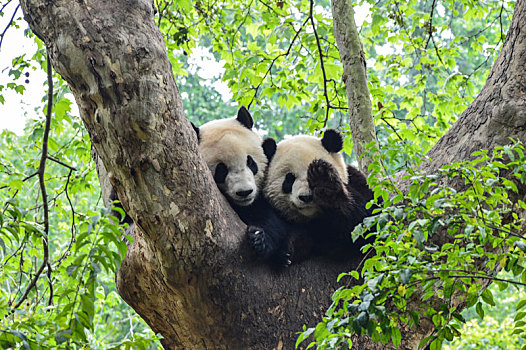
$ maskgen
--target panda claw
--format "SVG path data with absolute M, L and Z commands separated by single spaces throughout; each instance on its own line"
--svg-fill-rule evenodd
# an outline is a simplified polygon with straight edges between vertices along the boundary
M 282 261 L 280 265 L 281 268 L 286 268 L 290 267 L 292 263 L 290 259 L 285 259 L 287 260 Z
M 290 254 L 286 253 L 280 258 L 278 258 L 277 262 L 277 266 L 279 266 L 282 268 L 286 268 L 292 265 L 292 262 L 290 258 Z

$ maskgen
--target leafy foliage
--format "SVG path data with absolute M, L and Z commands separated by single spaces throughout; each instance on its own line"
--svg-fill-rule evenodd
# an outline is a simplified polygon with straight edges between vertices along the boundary
M 199 72 L 203 69 L 194 66 L 186 61 L 184 67 L 191 71 L 195 68 L 195 74 L 190 74 L 179 77 L 181 95 L 185 112 L 188 118 L 197 125 L 201 125 L 209 121 L 219 119 L 235 116 L 238 108 L 234 106 L 229 102 L 223 102 L 224 98 L 213 86 L 218 82 L 218 78 L 205 79 L 199 76 Z M 252 115 L 255 120 L 256 126 L 260 131 L 268 136 L 281 139 L 286 135 L 295 134 L 298 130 L 302 130 L 302 119 L 295 116 L 303 112 L 300 108 L 294 108 L 290 111 L 275 105 L 274 111 L 267 108 L 252 108 Z
M 363 23 L 360 32 L 368 65 L 369 88 L 373 98 L 377 123 L 381 128 L 378 136 L 383 144 L 392 139 L 416 145 L 417 149 L 428 150 L 472 100 L 483 84 L 511 18 L 514 2 L 493 0 L 482 2 L 468 1 L 437 1 L 359 0 L 356 5 L 369 9 L 370 14 Z M 332 29 L 331 10 L 329 1 L 235 1 L 180 1 L 176 3 L 158 0 L 158 25 L 166 35 L 166 42 L 176 74 L 180 74 L 185 55 L 190 55 L 198 45 L 210 47 L 216 58 L 224 63 L 225 72 L 223 76 L 238 103 L 275 111 L 278 106 L 289 110 L 299 107 L 303 112 L 294 114 L 305 117 L 301 131 L 310 133 L 326 125 L 339 126 L 345 130 L 345 112 L 347 104 L 342 78 L 342 68 Z M 345 152 L 352 154 L 351 142 Z
M 503 41 L 514 3 L 497 1 L 427 1 L 411 0 L 402 2 L 394 0 L 377 2 L 366 0 L 357 2 L 371 5 L 371 17 L 362 24 L 364 50 L 371 58 L 372 67 L 368 71 L 370 82 L 370 91 L 373 97 L 376 116 L 380 124 L 391 130 L 387 133 L 381 133 L 380 139 L 387 137 L 417 144 L 425 153 L 466 108 L 483 85 L 500 45 Z
M 499 307 L 492 307 L 486 304 L 483 305 L 484 317 L 482 318 L 477 314 L 475 306 L 465 310 L 462 314 L 466 321 L 460 330 L 462 336 L 444 344 L 444 349 L 448 350 L 459 349 L 500 349 L 504 350 L 509 349 L 521 349 L 525 344 L 524 335 L 515 333 L 514 324 L 513 320 L 517 313 L 516 308 L 518 302 L 526 296 L 526 291 L 519 286 L 508 286 L 504 284 L 497 285 L 495 284 L 490 287 L 495 303 Z M 513 277 L 511 273 L 501 273 L 499 277 L 508 279 Z
M 44 224 L 42 196 L 37 177 L 43 140 L 45 107 L 38 111 L 39 118 L 28 123 L 24 137 L 5 131 L 0 134 L 0 274 L 0 348 L 34 349 L 83 348 L 87 346 L 95 348 L 156 348 L 155 336 L 135 313 L 120 300 L 115 289 L 114 274 L 127 250 L 121 229 L 108 215 L 109 209 L 101 208 L 99 186 L 91 155 L 90 140 L 78 117 L 72 115 L 69 89 L 62 79 L 55 79 L 51 125 L 52 132 L 47 144 L 49 149 L 44 176 L 50 210 L 49 219 L 50 233 L 44 230 Z M 42 48 L 31 59 L 33 65 L 43 59 Z M 48 263 L 42 249 L 50 250 Z M 106 327 L 110 323 L 116 327 Z
M 526 203 L 516 196 L 519 187 L 526 185 L 526 159 L 523 146 L 516 143 L 510 146 L 474 153 L 474 160 L 446 165 L 433 175 L 425 175 L 412 168 L 400 179 L 387 176 L 380 180 L 376 172 L 368 179 L 376 185 L 375 198 L 383 197 L 383 210 L 355 230 L 353 237 L 375 230 L 377 236 L 376 243 L 364 247 L 369 253 L 360 270 L 342 274 L 365 282 L 349 288 L 344 286 L 333 294 L 333 303 L 323 321 L 315 329 L 306 329 L 298 341 L 303 341 L 311 333 L 319 349 L 335 349 L 351 342 L 352 334 L 368 334 L 374 340 L 399 346 L 403 330 L 416 327 L 423 318 L 431 320 L 435 327 L 434 333 L 422 341 L 421 346 L 430 343 L 432 348 L 439 349 L 444 341 L 460 335 L 460 325 L 465 321 L 458 308 L 462 306 L 476 306 L 477 313 L 483 318 L 483 303 L 496 306 L 491 289 L 482 289 L 487 283 L 526 285 L 526 271 L 524 267 L 525 237 L 520 233 L 525 221 L 516 212 L 526 209 Z M 410 181 L 408 194 L 401 193 L 397 184 L 403 179 Z M 512 279 L 500 279 L 496 274 L 501 268 L 513 275 Z M 517 332 L 522 332 L 523 323 L 515 323 Z M 444 178 L 448 179 L 455 187 L 445 185 Z M 445 234 L 447 238 L 443 241 L 437 239 Z M 516 322 L 523 317 L 519 312 Z M 520 302 L 518 308 L 522 307 L 526 302 Z M 375 170 L 381 171 L 377 162 Z
M 225 72 L 223 76 L 233 94 L 233 99 L 241 105 L 256 105 L 256 111 L 273 111 L 274 116 L 278 108 L 294 111 L 301 116 L 309 115 L 302 124 L 305 130 L 312 132 L 328 122 L 329 116 L 335 113 L 341 118 L 343 114 L 339 110 L 345 106 L 345 92 L 341 78 L 342 70 L 332 31 L 332 22 L 329 16 L 330 10 L 328 2 L 312 3 L 299 1 L 270 3 L 250 0 L 241 2 L 221 1 L 182 1 L 177 3 L 157 1 L 159 26 L 166 35 L 166 41 L 169 52 L 183 52 L 190 55 L 198 43 L 209 43 L 216 57 L 224 63 Z M 176 57 L 172 57 L 173 67 L 180 67 L 181 63 Z M 328 116 L 326 106 L 331 106 Z M 293 118 L 281 118 L 288 121 Z
M 467 321 L 461 329 L 462 337 L 454 339 L 451 345 L 444 345 L 444 349 L 448 350 L 453 349 L 466 349 L 481 350 L 488 349 L 517 350 L 521 349 L 523 342 L 520 338 L 513 334 L 513 320 L 507 319 L 501 322 L 498 322 L 490 316 L 486 316 L 483 320 L 483 324 L 479 324 L 476 320 Z

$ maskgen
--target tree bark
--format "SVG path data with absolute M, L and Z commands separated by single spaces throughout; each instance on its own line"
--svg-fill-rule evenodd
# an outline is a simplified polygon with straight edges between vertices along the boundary
M 46 43 L 55 69 L 70 85 L 93 144 L 124 207 L 136 223 L 133 239 L 117 276 L 118 292 L 148 323 L 154 331 L 162 334 L 164 348 L 174 349 L 293 349 L 297 333 L 304 325 L 313 326 L 320 320 L 331 301 L 338 273 L 357 267 L 359 257 L 343 264 L 316 258 L 293 266 L 281 273 L 275 273 L 252 256 L 245 238 L 244 226 L 219 193 L 207 168 L 199 154 L 195 135 L 184 115 L 162 37 L 154 22 L 153 2 L 145 0 L 111 1 L 93 0 L 88 3 L 68 0 L 21 0 L 24 15 L 32 30 Z M 526 84 L 526 8 L 524 0 L 518 0 L 509 35 L 500 55 L 480 96 L 430 153 L 435 162 L 429 164 L 429 171 L 448 161 L 466 159 L 474 150 L 508 143 L 508 135 L 526 142 L 525 94 Z M 423 324 L 404 337 L 403 348 L 412 349 L 431 329 L 431 325 Z M 356 341 L 356 349 L 384 349 L 384 344 L 378 345 L 363 337 Z
M 378 146 L 372 112 L 372 105 L 367 83 L 365 55 L 363 49 L 355 23 L 352 2 L 347 0 L 331 0 L 333 20 L 334 32 L 335 37 L 343 67 L 343 79 L 346 89 L 348 104 L 349 122 L 353 143 L 354 149 L 356 153 L 359 165 L 359 169 L 364 173 L 368 173 L 368 167 L 373 161 L 372 157 L 362 157 L 365 152 L 366 145 L 373 143 L 378 150 Z

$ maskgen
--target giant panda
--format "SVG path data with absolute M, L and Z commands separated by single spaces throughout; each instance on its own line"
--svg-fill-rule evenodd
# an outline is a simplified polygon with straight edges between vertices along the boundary
M 364 174 L 354 167 L 345 163 L 341 153 L 343 146 L 343 136 L 335 129 L 327 129 L 321 139 L 312 136 L 298 135 L 282 141 L 274 147 L 275 141 L 271 139 L 265 140 L 264 147 L 269 150 L 266 154 L 270 161 L 264 191 L 264 195 L 282 218 L 284 218 L 302 232 L 296 237 L 292 236 L 288 237 L 295 240 L 293 261 L 298 261 L 314 255 L 321 255 L 339 260 L 346 259 L 359 252 L 360 243 L 352 244 L 351 234 L 353 229 L 372 213 L 372 209 L 366 209 L 366 205 L 373 197 L 373 193 L 367 184 Z
M 279 268 L 290 265 L 289 242 L 288 238 L 289 232 L 288 223 L 278 216 L 262 194 L 264 179 L 268 161 L 266 154 L 273 154 L 276 145 L 268 142 L 264 151 L 262 138 L 252 129 L 254 124 L 252 117 L 247 109 L 243 105 L 238 112 L 237 117 L 210 121 L 198 127 L 192 124 L 198 138 L 200 151 L 218 187 L 235 211 L 247 225 L 247 234 L 250 245 L 258 257 L 270 263 L 272 267 Z

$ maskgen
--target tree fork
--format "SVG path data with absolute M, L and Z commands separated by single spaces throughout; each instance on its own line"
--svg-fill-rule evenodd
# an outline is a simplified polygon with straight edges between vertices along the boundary
M 339 273 L 356 267 L 358 260 L 340 265 L 316 258 L 294 266 L 281 273 L 274 273 L 252 256 L 244 237 L 244 226 L 219 193 L 199 153 L 195 135 L 184 115 L 162 37 L 154 21 L 153 2 L 144 0 L 112 1 L 93 0 L 89 3 L 65 0 L 21 0 L 24 14 L 33 31 L 47 44 L 55 69 L 70 85 L 91 140 L 125 208 L 139 227 L 132 232 L 134 238 L 117 276 L 118 292 L 148 323 L 154 331 L 162 334 L 164 348 L 263 349 L 291 349 L 303 324 L 314 326 L 330 304 L 330 297 L 337 286 L 336 279 Z M 442 163 L 466 159 L 475 150 L 507 143 L 508 135 L 526 143 L 524 86 L 526 78 L 522 68 L 526 66 L 526 13 L 524 0 L 518 0 L 507 40 L 481 95 L 430 153 L 435 162 L 429 164 L 430 172 Z M 401 348 L 414 349 L 420 340 L 432 331 L 432 324 L 422 323 L 419 328 L 405 331 Z M 384 344 L 374 344 L 364 336 L 354 342 L 359 349 L 385 349 Z
M 251 348 L 256 349 L 291 348 L 303 324 L 314 325 L 323 314 L 337 285 L 336 280 L 339 273 L 353 266 L 313 260 L 279 274 L 273 272 L 263 263 L 255 260 L 245 243 L 244 226 L 220 194 L 199 154 L 195 135 L 184 115 L 162 37 L 154 21 L 153 3 L 149 1 L 92 1 L 88 6 L 85 2 L 26 0 L 21 5 L 31 29 L 48 45 L 55 70 L 69 83 L 93 144 L 124 207 L 138 226 L 132 233 L 134 237 L 117 277 L 118 292 L 148 323 L 154 331 L 162 334 L 165 348 Z

